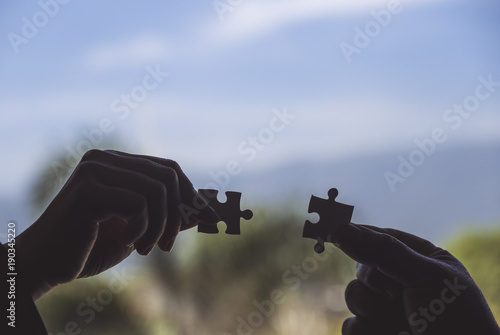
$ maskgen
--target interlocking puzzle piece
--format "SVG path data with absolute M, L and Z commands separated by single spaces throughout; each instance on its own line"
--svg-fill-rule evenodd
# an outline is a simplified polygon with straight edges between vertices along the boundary
M 335 199 L 338 195 L 338 191 L 335 187 L 328 191 L 328 199 L 323 199 L 312 195 L 309 205 L 308 212 L 311 213 L 315 212 L 321 216 L 317 223 L 313 223 L 308 220 L 306 220 L 303 231 L 303 237 L 307 238 L 316 239 L 317 243 L 314 248 L 317 253 L 321 253 L 325 250 L 324 243 L 332 241 L 332 237 L 335 233 L 339 226 L 349 224 L 351 220 L 354 208 L 355 207 L 345 204 L 336 202 Z
M 218 191 L 211 189 L 200 189 L 199 193 L 203 195 L 207 200 L 209 204 L 219 216 L 220 220 L 225 222 L 227 226 L 226 230 L 226 234 L 231 234 L 236 235 L 240 234 L 240 218 L 244 218 L 246 220 L 250 220 L 253 216 L 252 210 L 248 210 L 240 211 L 240 205 L 241 193 L 229 191 L 225 192 L 227 199 L 225 203 L 220 203 L 217 198 Z M 198 232 L 213 234 L 218 233 L 217 225 L 209 225 L 201 223 L 198 226 Z

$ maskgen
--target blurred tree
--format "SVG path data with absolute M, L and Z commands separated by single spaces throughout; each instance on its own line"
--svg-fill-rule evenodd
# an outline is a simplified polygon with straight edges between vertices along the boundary
M 181 328 L 181 334 L 199 334 L 203 329 L 207 334 L 219 333 L 225 331 L 232 335 L 243 321 L 249 324 L 248 317 L 257 313 L 262 315 L 263 321 L 258 333 L 265 329 L 269 330 L 273 323 L 271 319 L 278 316 L 282 305 L 272 303 L 272 309 L 267 303 L 269 317 L 257 307 L 265 301 L 270 302 L 273 290 L 281 290 L 286 305 L 295 305 L 294 301 L 300 301 L 304 311 L 319 311 L 329 318 L 336 319 L 347 314 L 343 302 L 343 295 L 326 295 L 334 287 L 344 287 L 347 282 L 353 278 L 355 271 L 355 263 L 331 245 L 323 255 L 316 255 L 313 250 L 314 241 L 301 239 L 303 219 L 291 210 L 287 212 L 280 212 L 272 207 L 254 211 L 254 217 L 250 222 L 242 221 L 242 236 L 224 235 L 225 223 L 219 223 L 219 235 L 199 234 L 194 231 L 182 233 L 189 236 L 189 240 L 181 236 L 172 254 L 167 254 L 156 251 L 148 259 L 151 263 L 152 270 L 164 286 L 164 290 L 169 297 L 169 314 L 164 317 L 175 319 Z M 341 301 L 327 301 L 327 297 Z M 192 310 L 186 314 L 186 305 Z
M 88 334 L 129 335 L 144 334 L 140 321 L 129 317 L 129 311 L 134 302 L 134 298 L 129 296 L 125 290 L 121 292 L 113 291 L 110 287 L 110 278 L 106 274 L 86 279 L 79 279 L 71 283 L 60 286 L 47 294 L 36 302 L 37 306 L 48 330 L 56 335 L 77 334 Z
M 448 250 L 463 263 L 484 294 L 497 320 L 500 321 L 500 227 L 478 231 L 466 230 L 453 237 L 448 245 Z

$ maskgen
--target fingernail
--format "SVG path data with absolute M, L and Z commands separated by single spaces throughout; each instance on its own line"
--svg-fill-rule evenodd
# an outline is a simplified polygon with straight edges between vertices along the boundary
M 166 244 L 166 246 L 165 251 L 170 252 L 173 248 L 175 242 L 175 238 L 171 240 Z
M 150 247 L 149 248 L 144 250 L 139 253 L 144 256 L 148 256 L 150 254 L 154 247 L 154 245 Z

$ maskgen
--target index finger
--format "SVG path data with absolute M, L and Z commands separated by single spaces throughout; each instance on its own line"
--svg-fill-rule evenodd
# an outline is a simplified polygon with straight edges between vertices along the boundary
M 396 229 L 388 228 L 382 228 L 374 226 L 368 225 L 358 225 L 378 232 L 387 234 L 392 236 L 396 238 L 402 242 L 406 245 L 422 255 L 429 256 L 435 253 L 444 250 L 434 245 L 434 244 L 427 240 L 412 234 L 402 231 Z
M 418 281 L 422 277 L 422 273 L 430 273 L 434 272 L 437 260 L 433 259 L 421 254 L 408 246 L 397 238 L 386 233 L 376 231 L 363 226 L 351 223 L 338 229 L 336 244 L 342 251 L 359 263 L 376 268 L 382 273 L 406 286 L 409 286 Z

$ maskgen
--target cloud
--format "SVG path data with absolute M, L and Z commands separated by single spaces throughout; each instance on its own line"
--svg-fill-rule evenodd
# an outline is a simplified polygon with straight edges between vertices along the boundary
M 89 68 L 101 70 L 110 69 L 127 66 L 141 65 L 145 63 L 151 63 L 164 61 L 167 58 L 171 57 L 172 53 L 170 44 L 162 37 L 149 34 L 143 34 L 124 40 L 114 41 L 110 43 L 96 46 L 84 55 L 84 62 Z
M 289 24 L 348 13 L 363 12 L 369 13 L 372 10 L 387 8 L 388 3 L 395 1 L 383 0 L 281 0 L 272 1 L 266 0 L 259 0 L 257 1 L 243 1 L 242 4 L 236 7 L 231 11 L 226 11 L 223 16 L 223 22 L 213 26 L 208 33 L 214 38 L 223 41 L 233 41 L 237 39 L 247 39 L 263 33 L 268 33 L 273 30 Z M 407 6 L 410 0 L 399 1 L 401 7 Z M 425 1 L 420 1 L 419 4 L 423 2 L 430 2 L 430 0 Z

